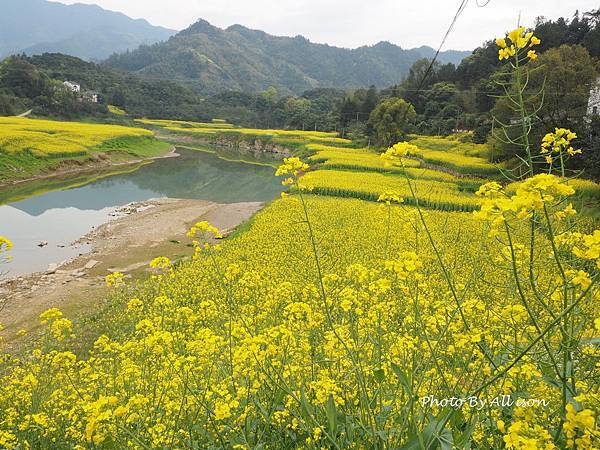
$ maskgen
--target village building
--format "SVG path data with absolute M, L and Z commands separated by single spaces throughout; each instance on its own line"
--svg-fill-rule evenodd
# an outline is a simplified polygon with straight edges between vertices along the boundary
M 66 88 L 75 93 L 79 93 L 81 90 L 81 85 L 74 82 L 68 81 L 64 81 L 63 84 Z
M 81 94 L 80 99 L 81 101 L 93 103 L 98 103 L 102 100 L 101 99 L 100 95 L 96 92 L 92 91 L 85 91 Z

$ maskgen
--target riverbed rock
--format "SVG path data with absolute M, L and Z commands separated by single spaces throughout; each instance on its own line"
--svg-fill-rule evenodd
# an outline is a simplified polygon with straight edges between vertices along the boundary
M 46 246 L 48 245 L 48 241 L 42 241 L 38 243 L 37 246 L 41 248 Z
M 99 261 L 92 259 L 85 264 L 84 268 L 87 270 L 89 270 L 93 268 L 100 263 L 99 262 Z
M 49 263 L 47 270 L 46 269 L 46 274 L 52 274 L 56 273 L 57 270 L 59 266 L 55 263 L 51 263 L 50 265 Z

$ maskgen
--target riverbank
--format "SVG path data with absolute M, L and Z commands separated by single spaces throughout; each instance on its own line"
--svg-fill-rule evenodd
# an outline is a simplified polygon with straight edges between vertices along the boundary
M 7 342 L 9 349 L 18 347 L 26 336 L 34 335 L 39 325 L 37 318 L 41 312 L 53 307 L 59 308 L 71 317 L 92 312 L 106 299 L 106 290 L 103 279 L 109 272 L 120 271 L 130 278 L 143 278 L 149 275 L 148 263 L 157 256 L 164 256 L 177 260 L 189 257 L 193 252 L 186 234 L 191 224 L 201 220 L 207 220 L 223 231 L 225 236 L 242 223 L 246 221 L 264 205 L 259 202 L 222 204 L 200 200 L 174 199 L 167 198 L 134 203 L 121 208 L 118 212 L 122 217 L 102 225 L 77 241 L 91 246 L 91 251 L 59 267 L 51 267 L 46 273 L 38 273 L 0 282 L 0 322 L 6 328 L 0 333 Z
M 110 156 L 105 153 L 98 153 L 84 160 L 74 159 L 61 161 L 62 167 L 53 169 L 50 173 L 42 173 L 23 179 L 0 181 L 0 204 L 19 200 L 42 192 L 53 190 L 51 186 L 57 186 L 56 189 L 64 189 L 66 183 L 70 188 L 78 185 L 78 175 L 87 179 L 83 184 L 89 183 L 90 178 L 98 179 L 118 173 L 136 170 L 144 164 L 149 164 L 156 160 L 178 157 L 175 146 L 169 145 L 166 151 L 161 152 L 160 154 L 141 158 L 130 154 L 114 153 Z M 43 181 L 46 189 L 35 190 L 35 186 Z

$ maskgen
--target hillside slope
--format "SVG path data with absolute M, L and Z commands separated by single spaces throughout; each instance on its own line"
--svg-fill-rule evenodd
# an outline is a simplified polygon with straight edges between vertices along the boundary
M 143 46 L 134 51 L 112 56 L 107 62 L 110 66 L 138 73 L 149 78 L 165 78 L 185 82 L 201 94 L 210 94 L 225 90 L 257 91 L 273 86 L 284 92 L 300 93 L 308 89 L 319 87 L 351 88 L 369 86 L 385 87 L 399 82 L 417 59 L 434 56 L 434 50 L 428 47 L 406 50 L 387 42 L 381 42 L 373 46 L 365 46 L 354 49 L 348 49 L 312 43 L 302 36 L 292 38 L 273 36 L 261 31 L 249 29 L 240 25 L 234 25 L 226 29 L 220 29 L 203 20 L 198 22 L 164 42 L 150 46 Z M 440 61 L 457 63 L 471 53 L 451 51 L 440 54 Z

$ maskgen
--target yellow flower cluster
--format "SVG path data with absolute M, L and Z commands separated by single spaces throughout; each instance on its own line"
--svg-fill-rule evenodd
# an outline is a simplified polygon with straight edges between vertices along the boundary
M 521 219 L 530 218 L 534 212 L 543 210 L 546 206 L 553 207 L 563 199 L 574 194 L 575 190 L 560 178 L 551 174 L 540 174 L 529 178 L 518 185 L 515 195 L 508 196 L 497 182 L 487 183 L 480 188 L 476 195 L 486 197 L 480 209 L 474 213 L 478 219 L 491 221 L 494 233 L 499 226 L 503 226 L 507 219 L 514 217 Z M 568 206 L 564 214 L 570 214 L 573 206 Z
M 404 198 L 400 196 L 397 192 L 391 191 L 386 191 L 378 197 L 377 201 L 380 202 L 384 202 L 389 205 L 392 203 L 402 203 L 404 202 Z
M 296 157 L 291 157 L 285 158 L 283 164 L 279 166 L 275 174 L 276 177 L 285 176 L 287 177 L 282 181 L 282 185 L 290 185 L 294 184 L 302 173 L 307 171 L 310 168 L 308 164 L 304 163 L 300 158 Z
M 413 140 L 431 147 L 420 146 L 412 152 L 414 156 L 427 163 L 444 167 L 463 174 L 468 174 L 472 176 L 482 176 L 495 175 L 498 171 L 498 167 L 488 161 L 487 156 L 478 156 L 481 152 L 485 153 L 484 149 L 477 149 L 473 152 L 462 152 L 460 147 L 448 140 L 436 139 L 438 140 L 420 138 Z M 441 150 L 437 148 L 449 146 L 448 149 Z M 438 141 L 442 141 L 441 145 Z
M 13 247 L 13 243 L 7 238 L 3 236 L 0 236 L 0 253 L 6 252 L 10 251 Z
M 345 145 L 350 146 L 352 141 L 342 138 L 337 137 L 337 133 L 333 132 L 325 132 L 305 130 L 258 129 L 246 128 L 238 128 L 233 125 L 215 120 L 211 123 L 189 122 L 166 120 L 137 119 L 136 121 L 143 124 L 153 126 L 160 127 L 172 132 L 189 135 L 210 139 L 223 134 L 250 139 L 257 138 L 280 144 L 296 144 L 304 146 L 310 143 L 319 143 L 335 145 Z
M 355 170 L 312 170 L 298 158 L 286 158 L 277 173 L 301 188 L 302 197 L 293 193 L 276 200 L 256 215 L 247 231 L 232 235 L 216 250 L 209 246 L 175 268 L 167 258 L 155 258 L 150 265 L 168 273 L 111 293 L 114 297 L 89 345 L 72 341 L 73 327 L 58 310 L 49 310 L 41 317 L 48 327 L 48 339 L 23 358 L 7 358 L 0 371 L 0 445 L 15 448 L 438 448 L 460 442 L 472 448 L 599 448 L 600 442 L 594 423 L 600 412 L 598 347 L 592 343 L 597 336 L 600 292 L 590 261 L 599 262 L 600 231 L 585 235 L 564 217 L 575 215 L 574 207 L 562 203 L 575 189 L 563 179 L 543 173 L 515 185 L 511 195 L 497 182 L 485 183 L 476 195 L 464 191 L 457 177 L 441 180 L 413 179 L 408 173 L 378 174 L 366 149 L 317 149 L 353 161 Z M 501 394 L 514 403 L 503 407 L 452 407 L 418 400 L 429 397 L 493 399 Z M 453 210 L 481 208 L 477 216 L 510 229 L 512 239 L 489 239 L 473 215 Z M 545 234 L 537 233 L 533 249 L 530 223 L 520 219 L 536 216 L 535 226 L 541 227 L 538 215 L 545 214 L 558 236 L 556 252 Z M 218 229 L 204 221 L 193 225 L 188 237 L 207 239 L 222 237 Z M 403 144 L 389 150 L 392 162 L 420 149 Z M 392 208 L 344 196 L 391 202 L 404 200 L 404 207 Z M 480 158 L 438 148 L 448 158 Z M 107 285 L 122 284 L 122 273 L 107 276 Z M 565 308 L 565 302 L 582 297 L 572 315 Z M 579 404 L 565 408 L 562 400 L 572 396 Z M 547 399 L 549 407 L 537 405 L 535 399 Z M 303 192 L 302 182 L 316 195 Z M 555 260 L 567 254 L 560 267 Z
M 382 159 L 392 161 L 417 152 L 418 148 L 414 145 L 407 142 L 399 142 L 394 145 L 386 150 L 381 156 Z
M 595 261 L 598 269 L 600 269 L 600 230 L 596 230 L 591 234 L 585 234 L 578 232 L 572 232 L 568 231 L 558 235 L 556 240 L 558 245 L 568 247 L 576 257 L 591 261 Z
M 56 308 L 51 308 L 40 315 L 40 320 L 43 325 L 48 325 L 50 333 L 57 341 L 61 341 L 73 336 L 72 333 L 72 322 L 64 317 L 61 311 Z
M 206 235 L 209 235 L 217 239 L 222 239 L 223 236 L 219 230 L 207 221 L 196 222 L 198 223 L 191 227 L 187 234 L 188 237 L 193 238 L 197 236 L 198 232 L 200 232 Z
M 105 283 L 107 287 L 113 287 L 121 285 L 123 282 L 124 274 L 120 272 L 116 271 L 105 277 Z
M 422 211 L 443 256 L 457 268 L 452 284 L 461 294 L 460 313 L 441 269 L 435 264 L 436 256 L 411 208 L 392 208 L 389 260 L 384 260 L 381 238 L 386 232 L 386 212 L 373 202 L 305 195 L 321 254 L 322 288 L 315 265 L 310 263 L 311 245 L 302 230 L 303 205 L 293 194 L 258 213 L 249 230 L 226 241 L 220 251 L 185 262 L 166 277 L 157 277 L 138 289 L 132 286 L 118 296 L 104 333 L 94 339 L 84 358 L 76 358 L 78 343 L 68 344 L 70 333 L 57 309 L 44 314 L 53 341 L 3 369 L 0 387 L 0 442 L 4 447 L 195 448 L 244 446 L 278 448 L 313 447 L 374 448 L 382 440 L 391 447 L 413 444 L 405 419 L 412 409 L 418 417 L 438 416 L 442 408 L 422 406 L 413 400 L 434 393 L 440 397 L 465 396 L 500 370 L 488 361 L 509 361 L 537 335 L 526 310 L 519 303 L 514 283 L 487 255 L 501 253 L 503 246 L 485 238 L 470 214 L 427 210 Z M 532 408 L 521 414 L 511 408 L 476 411 L 466 408 L 448 424 L 448 433 L 461 433 L 465 426 L 473 426 L 472 442 L 479 448 L 499 448 L 503 445 L 547 444 L 547 433 L 560 423 L 555 411 L 562 393 L 546 380 L 549 360 L 540 358 L 544 348 L 541 343 L 479 397 L 492 399 L 501 389 L 509 395 L 548 399 L 553 408 Z M 593 378 L 599 374 L 594 362 L 600 353 L 589 345 L 574 356 L 580 362 L 577 390 L 591 396 L 585 407 L 597 417 Z M 535 263 L 540 291 L 554 289 L 556 274 L 545 251 Z M 587 413 L 575 419 L 575 439 L 583 436 L 589 421 Z M 582 316 L 598 317 L 597 300 L 582 310 Z M 589 322 L 580 332 L 593 337 L 594 325 Z M 546 311 L 541 326 L 554 320 Z M 590 446 L 598 445 L 598 439 L 590 432 Z M 210 225 L 203 224 L 196 228 L 210 232 Z M 505 422 L 504 432 L 495 423 L 500 420 Z
M 406 204 L 415 204 L 407 178 L 400 174 L 390 174 L 335 170 L 318 170 L 307 173 L 301 180 L 302 184 L 316 194 L 359 198 L 367 200 L 377 201 L 382 192 L 392 191 L 397 195 L 403 197 Z M 479 207 L 482 201 L 471 193 L 463 191 L 460 183 L 422 179 L 409 180 L 412 184 L 415 195 L 421 205 L 428 208 L 447 210 L 458 210 L 471 211 Z
M 114 105 L 107 105 L 108 111 L 112 114 L 119 116 L 126 116 L 127 114 L 127 112 L 121 108 L 118 107 Z
M 567 437 L 567 448 L 578 448 L 582 449 L 593 448 L 593 440 L 597 442 L 598 437 L 600 433 L 596 424 L 596 420 L 593 411 L 589 409 L 585 409 L 577 411 L 573 404 L 569 403 L 567 407 L 566 421 L 564 426 Z
M 507 38 L 500 38 L 496 39 L 496 43 L 499 48 L 499 58 L 500 60 L 512 58 L 520 51 L 518 50 L 529 48 L 527 55 L 528 58 L 532 60 L 536 59 L 538 54 L 531 48 L 538 45 L 541 43 L 540 39 L 534 36 L 533 32 L 526 32 L 525 27 L 520 27 L 508 33 Z
M 400 165 L 395 162 L 382 160 L 380 154 L 365 148 L 356 148 L 334 147 L 318 144 L 308 144 L 307 149 L 312 152 L 316 152 L 310 158 L 310 163 L 322 163 L 321 168 L 335 168 L 377 171 L 384 172 L 402 172 Z M 412 159 L 403 159 L 403 166 L 407 168 L 419 167 L 420 163 Z
M 565 154 L 571 157 L 582 153 L 581 149 L 575 149 L 572 145 L 572 141 L 577 138 L 577 134 L 568 129 L 562 128 L 555 128 L 554 132 L 545 135 L 542 141 L 541 148 L 541 152 L 545 157 L 547 163 L 551 164 L 553 160 L 552 155 L 554 153 L 560 155 Z
M 172 264 L 171 260 L 169 258 L 162 256 L 164 257 L 158 257 L 154 259 L 150 262 L 150 267 L 154 269 L 163 270 L 170 268 Z
M 211 122 L 207 123 L 201 122 L 179 121 L 175 120 L 144 119 L 135 119 L 134 121 L 141 124 L 160 127 L 169 127 L 177 129 L 184 128 L 198 128 L 220 130 L 229 129 L 234 128 L 234 125 L 225 122 L 221 123 Z

